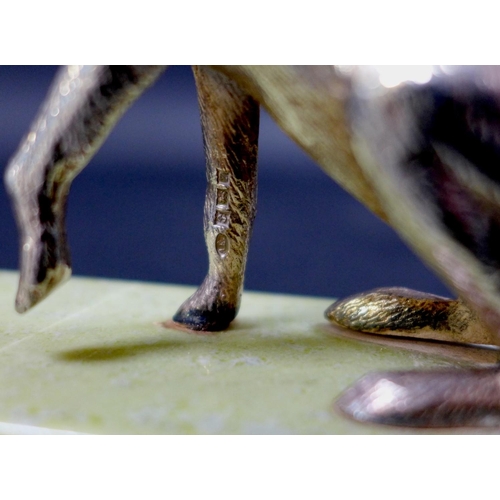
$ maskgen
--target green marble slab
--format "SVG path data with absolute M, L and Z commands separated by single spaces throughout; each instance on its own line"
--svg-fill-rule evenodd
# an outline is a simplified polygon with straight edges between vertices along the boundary
M 316 298 L 245 292 L 239 318 L 229 331 L 203 335 L 167 328 L 161 325 L 195 289 L 189 287 L 94 279 L 74 278 L 33 310 L 22 316 L 15 314 L 13 305 L 18 274 L 2 271 L 0 279 L 0 433 L 15 433 L 178 434 L 370 434 L 409 433 L 413 431 L 355 423 L 334 412 L 331 404 L 342 390 L 368 371 L 377 370 L 447 366 L 478 361 L 459 354 L 454 357 L 442 352 L 403 349 L 396 344 L 367 343 L 338 333 L 323 318 L 323 312 L 334 300 Z

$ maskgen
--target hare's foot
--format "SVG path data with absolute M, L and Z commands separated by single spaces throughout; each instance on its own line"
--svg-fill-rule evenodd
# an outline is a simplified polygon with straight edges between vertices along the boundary
M 48 196 L 43 191 L 43 182 L 36 186 L 36 176 L 27 171 L 25 166 L 15 165 L 8 170 L 7 184 L 13 203 L 14 212 L 19 225 L 21 246 L 20 259 L 20 277 L 16 302 L 16 310 L 21 313 L 25 312 L 42 300 L 58 286 L 66 281 L 71 275 L 70 253 L 67 241 L 64 221 L 65 217 L 65 205 L 69 182 L 65 183 L 61 181 L 53 196 Z
M 336 302 L 325 311 L 325 316 L 333 323 L 348 329 L 369 333 L 465 343 L 488 344 L 492 343 L 491 333 L 474 312 L 462 300 L 454 300 L 403 288 L 381 288 L 358 294 Z
M 232 321 L 236 316 L 239 306 L 239 296 L 235 297 L 231 294 L 225 291 L 225 287 L 213 280 L 207 278 L 195 293 L 187 300 L 182 305 L 173 317 L 173 321 L 195 331 L 219 331 L 227 329 Z

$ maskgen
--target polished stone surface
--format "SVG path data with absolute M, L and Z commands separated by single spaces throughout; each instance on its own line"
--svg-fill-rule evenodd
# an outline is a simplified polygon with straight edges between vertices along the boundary
M 332 403 L 342 390 L 369 371 L 444 366 L 476 362 L 491 363 L 495 356 L 474 359 L 467 350 L 448 355 L 446 349 L 420 348 L 408 350 L 399 343 L 371 343 L 341 334 L 328 325 L 322 315 L 333 299 L 278 295 L 245 292 L 239 318 L 227 332 L 203 335 L 167 328 L 160 324 L 175 314 L 179 304 L 195 290 L 189 287 L 133 282 L 74 278 L 32 311 L 22 316 L 15 314 L 13 304 L 18 274 L 2 271 L 0 280 L 0 433 L 58 433 L 67 432 L 109 434 L 376 434 L 426 432 L 357 424 L 332 411 Z

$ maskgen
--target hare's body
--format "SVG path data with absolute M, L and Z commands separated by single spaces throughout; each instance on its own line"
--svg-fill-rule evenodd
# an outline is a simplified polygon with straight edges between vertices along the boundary
M 194 68 L 201 112 L 208 171 L 208 187 L 205 208 L 205 231 L 209 257 L 209 271 L 201 287 L 180 308 L 173 320 L 195 330 L 220 330 L 227 327 L 237 314 L 243 283 L 248 244 L 255 208 L 259 105 L 264 106 L 281 128 L 299 144 L 328 174 L 398 231 L 422 258 L 458 293 L 460 303 L 422 295 L 407 291 L 381 290 L 374 301 L 370 294 L 352 298 L 333 307 L 328 314 L 332 321 L 364 331 L 430 332 L 426 337 L 450 338 L 455 341 L 500 344 L 500 174 L 497 166 L 500 159 L 500 74 L 499 68 L 464 68 L 451 73 L 437 69 L 422 84 L 403 76 L 399 85 L 385 86 L 380 71 L 367 68 L 226 66 Z M 13 199 L 21 235 L 21 277 L 16 307 L 21 313 L 37 303 L 71 273 L 64 226 L 64 208 L 71 181 L 83 169 L 122 113 L 163 71 L 163 67 L 100 67 L 69 67 L 61 70 L 43 108 L 8 169 L 5 179 Z M 461 425 L 473 422 L 464 418 L 419 419 L 419 425 Z M 355 405 L 344 403 L 343 410 L 355 415 Z M 459 383 L 460 374 L 446 379 L 448 384 Z M 485 397 L 478 397 L 477 404 L 484 406 Z M 496 380 L 496 372 L 487 375 Z M 465 404 L 471 405 L 470 394 Z

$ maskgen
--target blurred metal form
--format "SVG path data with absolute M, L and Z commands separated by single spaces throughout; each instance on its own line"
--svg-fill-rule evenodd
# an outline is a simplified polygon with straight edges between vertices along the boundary
M 368 374 L 352 387 L 346 390 L 335 403 L 335 407 L 348 416 L 358 421 L 387 425 L 428 428 L 475 427 L 500 427 L 500 368 L 495 367 L 490 369 L 416 371 L 376 373 Z
M 259 105 L 263 105 L 279 126 L 343 187 L 394 228 L 409 245 L 460 297 L 459 302 L 409 291 L 382 290 L 345 299 L 327 312 L 330 321 L 363 331 L 410 335 L 425 332 L 425 337 L 500 344 L 500 171 L 500 69 L 496 67 L 330 67 L 227 66 L 195 69 L 205 143 L 208 184 L 205 212 L 205 232 L 210 264 L 208 274 L 198 291 L 182 305 L 173 320 L 187 328 L 204 331 L 226 329 L 238 311 L 256 199 L 256 169 Z M 109 66 L 103 67 L 70 67 L 61 70 L 40 113 L 7 169 L 6 180 L 14 205 L 21 236 L 21 279 L 15 307 L 22 313 L 42 299 L 71 273 L 64 229 L 64 207 L 70 183 L 90 159 L 120 115 L 162 71 L 163 67 Z M 408 390 L 418 392 L 430 380 L 418 374 Z M 488 387 L 483 375 L 463 379 L 481 386 Z M 483 374 L 494 385 L 498 373 L 489 370 Z M 492 392 L 482 394 L 476 393 L 478 406 Z M 375 390 L 365 385 L 357 399 Z M 430 406 L 434 405 L 432 387 L 427 386 Z M 461 372 L 448 377 L 460 385 Z M 464 394 L 464 405 L 470 405 L 472 396 Z M 461 406 L 456 399 L 453 411 Z M 450 418 L 447 426 L 459 420 Z M 347 413 L 352 405 L 342 406 Z
M 58 73 L 47 98 L 27 135 L 9 164 L 5 176 L 6 187 L 11 196 L 20 234 L 21 248 L 20 254 L 21 270 L 20 284 L 16 300 L 16 311 L 24 312 L 42 300 L 59 284 L 67 280 L 71 276 L 70 257 L 66 236 L 65 219 L 66 204 L 71 182 L 87 164 L 112 129 L 114 125 L 138 95 L 150 85 L 162 71 L 162 67 L 122 67 L 72 66 L 64 68 Z

